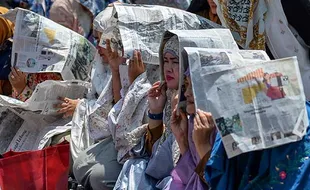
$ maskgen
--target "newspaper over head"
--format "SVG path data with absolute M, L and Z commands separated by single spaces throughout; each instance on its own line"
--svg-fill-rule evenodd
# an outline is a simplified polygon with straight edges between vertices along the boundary
M 17 8 L 1 16 L 10 20 L 15 24 L 11 62 L 13 67 L 17 67 L 22 71 L 28 73 L 37 73 L 52 72 L 61 73 L 63 80 L 75 80 L 73 79 L 88 81 L 90 78 L 91 69 L 94 62 L 100 60 L 99 56 L 96 49 L 87 39 L 75 32 L 44 17 L 25 9 Z
M 206 29 L 202 30 L 174 30 L 166 31 L 163 36 L 159 51 L 161 74 L 161 79 L 162 85 L 165 80 L 163 68 L 164 61 L 163 58 L 164 57 L 163 52 L 164 47 L 167 41 L 174 36 L 177 36 L 178 42 L 179 55 L 181 55 L 184 47 L 192 47 L 215 48 L 221 48 L 239 50 L 237 45 L 233 38 L 232 33 L 227 29 Z M 184 109 L 185 109 L 185 105 L 186 101 L 184 95 L 185 90 L 184 87 L 184 81 L 183 83 L 184 78 L 182 74 L 179 74 L 179 86 L 178 91 L 179 97 L 179 102 L 178 107 Z M 188 67 L 188 63 L 183 61 L 182 56 L 179 56 L 179 73 L 183 73 L 186 69 Z
M 121 55 L 126 58 L 133 58 L 133 50 L 140 50 L 142 54 L 142 59 L 145 63 L 158 65 L 159 61 L 158 48 L 162 40 L 162 34 L 168 30 L 191 30 L 198 29 L 221 28 L 222 27 L 206 19 L 194 14 L 178 9 L 161 6 L 151 5 L 140 5 L 118 4 L 113 4 L 113 10 L 110 19 L 106 19 L 106 24 L 103 25 L 108 26 L 103 33 L 99 45 L 106 48 L 106 41 L 107 39 L 111 40 L 111 45 L 113 49 L 118 50 L 119 55 Z
M 308 121 L 305 104 L 305 98 L 297 61 L 296 57 L 270 61 L 258 61 L 259 59 L 266 60 L 260 52 L 250 51 L 246 52 L 247 57 L 252 53 L 252 59 L 244 58 L 242 51 L 229 53 L 229 51 L 219 50 L 216 54 L 207 49 L 202 49 L 184 48 L 187 53 L 190 73 L 195 101 L 196 109 L 208 111 L 212 113 L 215 123 L 220 134 L 229 159 L 243 153 L 270 148 L 301 140 L 305 133 L 308 125 Z M 242 64 L 234 65 L 232 54 L 244 60 Z

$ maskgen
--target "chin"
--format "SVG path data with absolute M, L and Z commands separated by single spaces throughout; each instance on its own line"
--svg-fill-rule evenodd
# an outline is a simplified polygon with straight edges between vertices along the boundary
M 187 104 L 186 110 L 189 115 L 194 114 L 195 114 L 196 111 L 195 106 L 194 104 Z
M 174 89 L 177 90 L 178 88 L 178 83 L 174 80 L 170 80 L 172 81 L 165 82 L 167 83 L 167 87 L 170 89 Z

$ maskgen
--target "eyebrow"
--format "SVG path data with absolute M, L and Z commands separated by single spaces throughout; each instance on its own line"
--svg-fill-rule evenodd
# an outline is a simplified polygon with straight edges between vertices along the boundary
M 164 57 L 164 60 L 177 60 L 178 62 L 179 59 L 175 57 L 173 58 L 168 58 Z

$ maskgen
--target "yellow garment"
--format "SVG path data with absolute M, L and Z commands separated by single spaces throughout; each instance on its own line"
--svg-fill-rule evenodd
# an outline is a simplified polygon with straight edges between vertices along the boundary
M 4 42 L 9 38 L 13 36 L 14 26 L 14 24 L 8 20 L 1 17 L 0 18 L 0 45 Z M 8 12 L 9 11 L 8 9 L 4 7 L 0 7 L 0 14 L 4 14 Z

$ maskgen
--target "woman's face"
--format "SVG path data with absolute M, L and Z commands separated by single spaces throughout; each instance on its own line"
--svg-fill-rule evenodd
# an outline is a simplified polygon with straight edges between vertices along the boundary
M 97 46 L 96 47 L 98 51 L 99 55 L 100 55 L 105 63 L 108 63 L 108 53 L 106 49 L 100 46 L 99 45 L 100 39 L 102 35 L 102 33 L 94 30 L 93 33 L 93 35 L 96 41 Z
M 169 89 L 178 89 L 179 77 L 179 61 L 178 57 L 176 57 L 172 54 L 168 52 L 169 53 L 165 53 L 164 58 L 164 70 L 165 80 Z
M 187 103 L 186 108 L 187 113 L 190 114 L 195 114 L 196 110 L 195 106 L 193 93 L 192 90 L 192 85 L 190 77 L 186 77 L 185 82 L 185 84 L 186 90 L 184 94 L 186 98 Z
M 212 14 L 216 14 L 215 15 L 217 14 L 216 10 L 217 6 L 214 1 L 215 0 L 208 0 L 208 3 L 210 7 Z

